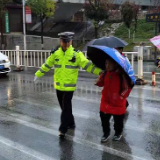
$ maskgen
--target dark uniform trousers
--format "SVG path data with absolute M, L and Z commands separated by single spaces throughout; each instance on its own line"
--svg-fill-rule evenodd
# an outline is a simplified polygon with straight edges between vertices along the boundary
M 68 129 L 69 126 L 75 125 L 74 117 L 72 113 L 72 99 L 74 91 L 62 91 L 56 90 L 57 96 L 59 103 L 60 106 L 62 110 L 61 115 L 61 123 L 59 129 L 60 132 L 62 133 L 66 133 Z
M 110 119 L 112 115 L 114 119 L 114 125 L 115 135 L 119 135 L 122 134 L 124 123 L 123 123 L 125 115 L 126 114 L 120 115 L 118 115 L 106 114 L 102 112 L 100 112 L 100 116 L 102 125 L 103 131 L 105 135 L 110 134 Z

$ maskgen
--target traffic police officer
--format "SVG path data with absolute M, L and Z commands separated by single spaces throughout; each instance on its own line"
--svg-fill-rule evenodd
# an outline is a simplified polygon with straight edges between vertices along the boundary
M 64 32 L 58 34 L 60 37 L 60 47 L 51 51 L 51 55 L 48 57 L 46 61 L 41 67 L 35 74 L 35 80 L 41 77 L 47 72 L 54 66 L 54 85 L 59 103 L 60 106 L 62 110 L 61 117 L 61 123 L 59 128 L 60 134 L 59 133 L 60 138 L 64 138 L 66 133 L 69 128 L 75 128 L 75 124 L 74 117 L 72 113 L 72 100 L 73 94 L 76 88 L 76 86 L 78 75 L 79 68 L 81 67 L 88 72 L 98 75 L 101 71 L 102 70 L 98 68 L 86 58 L 82 52 L 73 48 L 72 44 L 72 40 L 74 33 L 72 32 Z

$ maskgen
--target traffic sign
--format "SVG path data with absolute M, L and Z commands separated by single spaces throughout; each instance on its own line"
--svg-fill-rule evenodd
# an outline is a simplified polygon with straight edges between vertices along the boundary
M 160 13 L 156 13 L 152 14 L 147 14 L 146 17 L 146 22 L 160 22 Z
M 32 23 L 32 19 L 31 10 L 28 6 L 25 7 L 26 19 L 26 23 Z
M 6 33 L 7 33 L 11 32 L 9 30 L 9 20 L 8 11 L 6 11 L 5 14 L 5 29 Z

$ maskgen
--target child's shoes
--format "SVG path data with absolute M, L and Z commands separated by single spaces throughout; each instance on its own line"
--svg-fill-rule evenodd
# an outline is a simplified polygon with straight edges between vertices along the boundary
M 111 140 L 116 141 L 120 141 L 121 137 L 122 139 L 122 134 L 118 135 L 114 135 L 113 139 Z
M 101 139 L 102 144 L 103 143 L 107 141 L 110 135 L 108 134 L 104 134 L 102 138 Z

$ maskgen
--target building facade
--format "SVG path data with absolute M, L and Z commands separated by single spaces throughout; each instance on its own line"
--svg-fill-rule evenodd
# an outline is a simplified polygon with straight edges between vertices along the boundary
M 138 5 L 145 6 L 154 6 L 155 4 L 156 2 L 157 4 L 157 0 L 130 0 L 128 1 L 133 2 Z M 77 3 L 85 3 L 85 0 L 57 0 L 55 1 L 59 2 L 57 1 L 62 2 Z M 114 0 L 114 2 L 113 0 L 114 4 L 118 4 L 119 5 L 129 0 Z M 112 3 L 112 0 L 111 1 Z
M 3 33 L 19 32 L 22 32 L 22 24 L 23 26 L 22 17 L 22 7 L 20 3 L 18 3 L 18 0 L 13 0 L 12 2 L 6 5 L 5 14 L 3 16 L 2 20 L 3 22 L 0 28 L 0 33 L 3 29 Z

